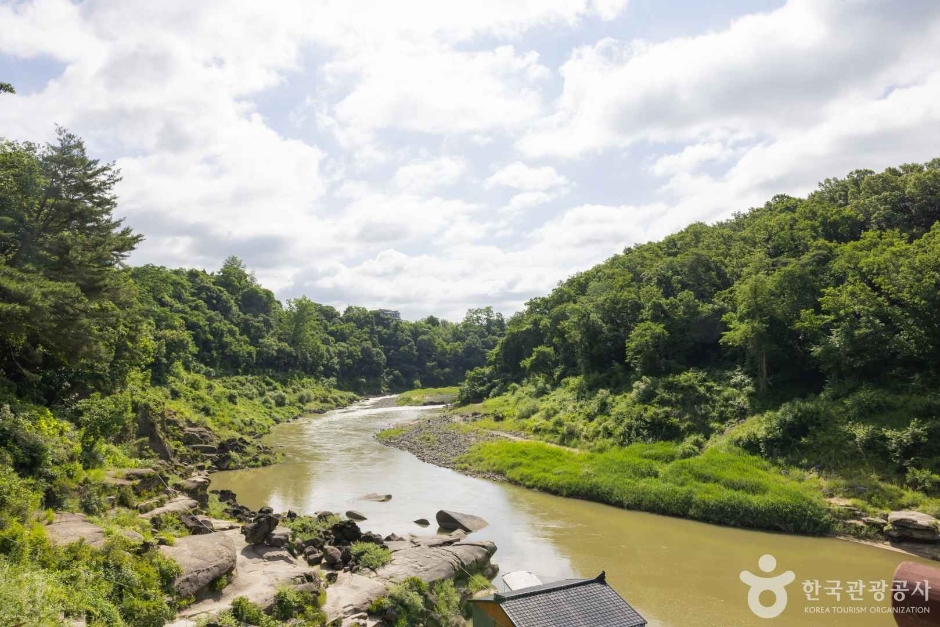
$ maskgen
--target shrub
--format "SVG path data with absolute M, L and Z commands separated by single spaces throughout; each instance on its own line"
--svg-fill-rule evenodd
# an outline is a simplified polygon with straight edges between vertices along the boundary
M 940 495 L 940 475 L 925 469 L 909 468 L 906 474 L 905 484 L 911 488 L 932 496 L 936 496 Z
M 247 597 L 241 596 L 234 599 L 232 603 L 232 616 L 238 621 L 251 625 L 261 627 L 276 627 L 276 622 L 265 614 L 260 606 L 252 602 Z
M 445 623 L 446 619 L 459 613 L 460 603 L 460 599 L 453 582 L 448 579 L 436 582 L 430 586 L 430 594 L 433 610 L 438 617 L 440 622 Z
M 475 594 L 482 591 L 490 589 L 492 587 L 492 583 L 487 578 L 477 572 L 468 579 L 467 587 L 471 593 Z
M 517 405 L 516 412 L 517 419 L 525 419 L 529 418 L 537 413 L 540 408 L 537 401 L 530 399 L 525 399 Z
M 376 544 L 365 542 L 357 542 L 352 544 L 351 551 L 354 558 L 358 560 L 363 567 L 375 570 L 383 566 L 391 561 L 392 555 L 390 550 Z

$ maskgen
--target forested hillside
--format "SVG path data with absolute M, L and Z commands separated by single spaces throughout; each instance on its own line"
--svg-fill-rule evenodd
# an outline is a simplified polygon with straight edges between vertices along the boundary
M 166 498 L 163 487 L 198 469 L 256 466 L 275 462 L 275 454 L 260 444 L 260 437 L 279 421 L 348 404 L 358 395 L 459 383 L 467 370 L 482 364 L 504 330 L 504 319 L 490 309 L 471 310 L 458 325 L 432 317 L 416 322 L 403 321 L 355 306 L 341 312 L 301 297 L 282 304 L 233 256 L 217 271 L 126 266 L 127 257 L 143 238 L 118 220 L 117 169 L 89 157 L 80 138 L 60 128 L 56 143 L 47 146 L 0 141 L 0 623 L 55 625 L 66 615 L 85 617 L 94 625 L 160 625 L 175 613 L 173 582 L 179 568 L 152 548 L 188 531 L 176 520 L 152 527 L 132 510 L 139 500 Z M 84 512 L 117 537 L 101 552 L 81 543 L 62 549 L 49 545 L 42 524 L 52 518 L 42 510 Z M 123 474 L 133 467 L 154 467 L 161 481 L 132 492 Z M 130 532 L 145 543 L 126 541 Z
M 761 207 L 714 225 L 695 224 L 659 242 L 636 246 L 562 283 L 548 296 L 534 299 L 508 322 L 508 331 L 484 367 L 470 373 L 460 393 L 464 403 L 487 399 L 483 407 L 509 421 L 501 424 L 558 443 L 601 451 L 637 443 L 676 442 L 680 457 L 694 456 L 707 449 L 733 447 L 830 478 L 826 490 L 883 506 L 936 506 L 922 499 L 940 493 L 940 159 L 876 172 L 859 169 L 843 179 L 827 179 L 807 199 L 779 195 Z

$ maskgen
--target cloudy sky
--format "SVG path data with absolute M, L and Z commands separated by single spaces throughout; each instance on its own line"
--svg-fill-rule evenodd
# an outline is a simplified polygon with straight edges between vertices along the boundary
M 265 2 L 213 0 L 0 0 L 0 80 L 15 84 L 17 96 L 0 96 L 0 137 L 46 141 L 59 123 L 84 136 L 94 154 L 117 162 L 123 173 L 120 208 L 130 225 L 148 237 L 130 262 L 216 269 L 228 254 L 239 255 L 282 299 L 304 294 L 320 302 L 397 308 L 410 319 L 432 313 L 458 319 L 468 306 L 490 304 L 508 314 L 573 273 L 587 268 L 632 244 L 662 237 L 694 221 L 712 221 L 765 202 L 774 193 L 806 194 L 821 178 L 940 157 L 940 3 L 935 0 L 671 0 L 269 0 Z

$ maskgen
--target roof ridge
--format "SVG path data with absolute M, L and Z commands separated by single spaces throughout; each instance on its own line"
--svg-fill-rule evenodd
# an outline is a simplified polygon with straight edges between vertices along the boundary
M 523 598 L 536 595 L 545 592 L 569 589 L 589 584 L 599 583 L 606 586 L 606 575 L 604 570 L 597 577 L 590 579 L 564 580 L 562 582 L 550 583 L 521 589 L 517 591 L 512 591 L 508 594 L 502 593 L 497 593 L 493 595 L 494 601 L 498 601 Z

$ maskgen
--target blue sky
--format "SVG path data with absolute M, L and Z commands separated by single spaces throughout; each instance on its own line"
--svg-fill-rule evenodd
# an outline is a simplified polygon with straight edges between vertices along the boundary
M 147 238 L 130 262 L 216 269 L 228 254 L 238 255 L 283 299 L 305 294 L 321 302 L 395 308 L 411 319 L 431 313 L 457 319 L 470 306 L 491 305 L 509 314 L 564 279 L 633 244 L 659 238 L 696 221 L 713 221 L 764 202 L 776 193 L 806 194 L 823 178 L 940 156 L 940 5 L 932 0 L 820 0 L 699 2 L 636 0 L 481 0 L 465 3 L 413 0 L 280 1 L 261 3 L 32 0 L 0 3 L 0 80 L 15 84 L 18 94 L 0 99 L 0 135 L 15 140 L 47 140 L 59 123 L 84 136 L 94 154 L 117 161 L 123 172 L 119 212 Z

